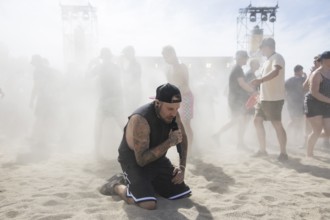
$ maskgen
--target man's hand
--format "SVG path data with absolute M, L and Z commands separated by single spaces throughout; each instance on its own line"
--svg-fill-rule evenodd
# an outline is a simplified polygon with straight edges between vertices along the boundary
M 184 170 L 179 167 L 175 167 L 173 171 L 173 175 L 174 177 L 172 179 L 172 183 L 177 184 L 179 184 L 183 182 L 184 180 Z
M 255 87 L 259 86 L 262 82 L 262 80 L 260 79 L 255 79 L 251 81 L 250 84 Z
M 169 134 L 169 141 L 171 146 L 173 146 L 177 145 L 177 144 L 182 142 L 182 134 L 180 129 L 178 130 L 174 130 L 176 131 L 171 130 Z

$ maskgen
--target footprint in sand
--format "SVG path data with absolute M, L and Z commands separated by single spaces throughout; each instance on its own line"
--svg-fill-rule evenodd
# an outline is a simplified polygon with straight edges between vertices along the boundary
M 245 195 L 239 195 L 235 197 L 239 200 L 240 200 L 244 201 L 249 199 L 249 197 Z
M 104 212 L 109 211 L 107 209 L 103 208 L 87 208 L 89 209 L 85 209 L 84 212 L 88 214 L 90 214 Z
M 329 193 L 323 192 L 325 193 L 321 193 L 326 197 L 330 197 L 330 193 Z
M 15 211 L 10 211 L 6 213 L 6 217 L 11 218 L 16 218 L 19 214 L 19 212 Z
M 272 202 L 276 201 L 276 198 L 271 196 L 263 196 L 263 200 L 264 199 L 267 201 Z
M 305 192 L 304 194 L 308 196 L 321 197 L 321 194 L 318 192 Z
M 67 198 L 69 195 L 69 193 L 56 193 L 53 195 L 61 198 Z
M 268 178 L 258 178 L 254 181 L 258 182 L 263 183 L 267 183 L 271 180 Z
M 47 206 L 55 206 L 60 204 L 60 203 L 54 200 L 50 200 L 46 202 L 42 205 Z
M 71 214 L 61 214 L 59 215 L 50 215 L 38 218 L 37 220 L 61 220 L 66 219 L 70 219 L 74 216 Z
M 48 195 L 46 194 L 35 194 L 31 196 L 35 198 L 38 197 L 43 197 Z
M 78 195 L 83 198 L 100 198 L 100 194 L 93 191 L 94 192 L 77 192 Z

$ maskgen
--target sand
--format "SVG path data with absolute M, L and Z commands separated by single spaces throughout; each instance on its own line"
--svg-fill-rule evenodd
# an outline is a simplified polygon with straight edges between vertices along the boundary
M 191 188 L 193 193 L 190 198 L 174 201 L 158 198 L 158 209 L 151 211 L 143 210 L 134 205 L 127 205 L 116 196 L 112 197 L 101 195 L 97 190 L 109 177 L 120 170 L 118 163 L 114 157 L 105 162 L 97 162 L 90 153 L 54 153 L 46 160 L 24 163 L 16 161 L 14 157 L 3 151 L 0 156 L 0 219 L 49 220 L 72 219 L 167 219 L 270 219 L 274 220 L 301 219 L 330 219 L 330 150 L 319 148 L 315 151 L 316 158 L 310 159 L 304 156 L 305 150 L 296 148 L 289 148 L 290 160 L 286 163 L 281 163 L 277 161 L 278 148 L 271 148 L 269 158 L 254 158 L 250 156 L 253 148 L 249 151 L 236 149 L 230 146 L 212 147 L 202 153 L 196 150 L 190 153 L 186 174 L 186 182 Z M 176 163 L 175 151 L 170 151 L 169 156 Z

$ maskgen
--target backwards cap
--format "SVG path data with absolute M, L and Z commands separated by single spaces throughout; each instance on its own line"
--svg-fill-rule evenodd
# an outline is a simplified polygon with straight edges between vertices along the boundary
M 156 99 L 162 102 L 171 103 L 176 103 L 181 102 L 181 93 L 179 89 L 174 85 L 169 83 L 159 86 L 156 90 Z

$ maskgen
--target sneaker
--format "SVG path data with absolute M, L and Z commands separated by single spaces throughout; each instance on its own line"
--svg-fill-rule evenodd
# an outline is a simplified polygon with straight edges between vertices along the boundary
M 116 174 L 106 181 L 108 181 L 108 182 L 102 186 L 99 190 L 99 191 L 101 194 L 109 196 L 116 195 L 115 189 L 114 191 L 116 185 L 126 185 L 126 181 L 123 174 L 119 173 L 121 174 Z
M 267 157 L 268 155 L 267 151 L 263 151 L 259 150 L 258 152 L 251 156 L 254 157 Z
M 279 158 L 278 156 L 278 161 L 283 162 L 288 160 L 288 155 L 283 153 L 280 153 Z

